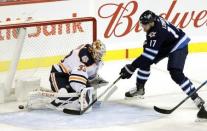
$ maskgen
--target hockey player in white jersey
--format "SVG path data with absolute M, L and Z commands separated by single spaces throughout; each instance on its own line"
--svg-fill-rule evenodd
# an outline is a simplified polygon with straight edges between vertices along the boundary
M 51 88 L 54 92 L 58 92 L 61 88 L 65 88 L 68 92 L 75 92 L 73 91 L 79 92 L 81 87 L 79 86 L 72 86 L 75 81 L 77 85 L 77 83 L 84 85 L 88 87 L 90 85 L 97 87 L 99 85 L 107 82 L 101 78 L 100 77 L 97 73 L 99 68 L 102 66 L 103 62 L 102 63 L 102 58 L 105 53 L 106 49 L 104 44 L 99 40 L 96 41 L 92 43 L 92 45 L 88 44 L 84 45 L 81 45 L 77 48 L 73 50 L 59 63 L 52 66 L 50 77 L 49 79 L 51 84 Z
M 95 97 L 94 87 L 96 91 L 96 89 L 109 83 L 101 78 L 98 74 L 98 70 L 103 64 L 102 59 L 106 51 L 105 45 L 99 40 L 98 40 L 90 44 L 81 45 L 77 48 L 73 50 L 62 60 L 58 64 L 54 64 L 52 67 L 49 79 L 51 86 L 52 93 L 41 91 L 39 91 L 40 94 L 51 98 L 45 103 L 49 102 L 49 108 L 61 109 L 65 108 L 73 110 L 82 110 L 88 106 L 92 101 L 92 97 Z M 34 105 L 33 95 L 36 97 L 35 93 L 34 93 L 30 95 L 30 100 L 29 105 Z

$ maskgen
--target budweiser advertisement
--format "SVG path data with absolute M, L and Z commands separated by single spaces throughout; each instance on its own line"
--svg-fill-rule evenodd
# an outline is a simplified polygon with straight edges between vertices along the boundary
M 109 50 L 117 49 L 118 48 L 123 49 L 127 47 L 130 48 L 141 47 L 144 40 L 145 40 L 145 36 L 139 24 L 138 20 L 141 13 L 145 10 L 149 9 L 162 16 L 172 23 L 185 31 L 192 40 L 192 42 L 206 42 L 207 40 L 205 36 L 207 33 L 207 11 L 206 9 L 207 1 L 200 0 L 196 1 L 196 6 L 194 6 L 195 2 L 192 0 L 185 1 L 181 0 L 170 0 L 166 1 L 154 0 L 155 1 L 147 0 L 142 1 L 140 0 L 106 0 L 102 1 L 98 0 L 94 1 L 94 0 L 72 0 L 68 1 L 57 1 L 46 3 L 35 3 L 4 6 L 2 4 L 0 7 L 1 16 L 0 14 L 0 21 L 2 24 L 11 21 L 19 21 L 31 19 L 35 21 L 39 21 L 52 20 L 74 18 L 73 14 L 77 15 L 74 17 L 86 17 L 91 16 L 96 18 L 98 23 L 97 32 L 98 30 L 98 38 L 103 40 L 106 44 Z M 41 34 L 46 35 L 47 29 L 46 27 L 37 27 L 37 32 L 33 32 L 33 34 Z M 0 36 L 0 41 L 4 41 L 13 38 L 7 34 L 1 31 Z M 53 25 L 52 29 L 59 28 L 54 26 Z M 34 36 L 38 38 L 38 35 Z

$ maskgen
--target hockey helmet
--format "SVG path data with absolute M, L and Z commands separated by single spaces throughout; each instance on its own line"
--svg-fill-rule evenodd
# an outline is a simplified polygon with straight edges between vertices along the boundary
M 101 61 L 103 56 L 104 56 L 106 52 L 106 48 L 105 44 L 100 41 L 101 40 L 97 40 L 92 43 L 93 56 L 95 61 L 97 62 Z
M 139 20 L 141 24 L 145 25 L 150 23 L 156 20 L 156 14 L 149 10 L 148 10 L 144 12 L 143 12 L 140 17 Z

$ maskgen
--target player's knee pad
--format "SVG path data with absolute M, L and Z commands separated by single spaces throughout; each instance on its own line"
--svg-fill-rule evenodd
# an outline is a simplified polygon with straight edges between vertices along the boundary
M 182 70 L 172 69 L 170 71 L 169 69 L 171 77 L 176 83 L 180 85 L 185 78 L 185 77 Z

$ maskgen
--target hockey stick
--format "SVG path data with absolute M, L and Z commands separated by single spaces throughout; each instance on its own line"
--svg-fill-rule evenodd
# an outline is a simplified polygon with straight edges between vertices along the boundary
M 118 88 L 117 86 L 114 86 L 106 95 L 101 103 L 102 106 L 114 93 Z M 122 74 L 121 75 L 122 77 Z
M 197 89 L 184 99 L 178 104 L 173 108 L 168 110 L 169 109 L 163 109 L 156 106 L 154 106 L 154 110 L 160 113 L 165 114 L 170 114 L 174 111 L 179 107 L 187 100 L 195 93 L 199 90 L 206 84 L 207 84 L 207 80 L 201 84 Z
M 92 103 L 87 106 L 89 107 L 87 107 L 83 110 L 79 111 L 67 109 L 66 108 L 64 109 L 63 110 L 64 113 L 69 114 L 78 115 L 82 115 L 84 113 L 90 108 L 95 104 L 93 103 L 96 103 L 98 99 L 99 99 L 109 91 L 107 90 L 110 90 L 121 78 L 121 76 L 119 76 L 106 90 L 95 99 Z
M 118 88 L 117 86 L 114 86 L 106 95 L 101 103 L 103 105 L 114 93 Z

